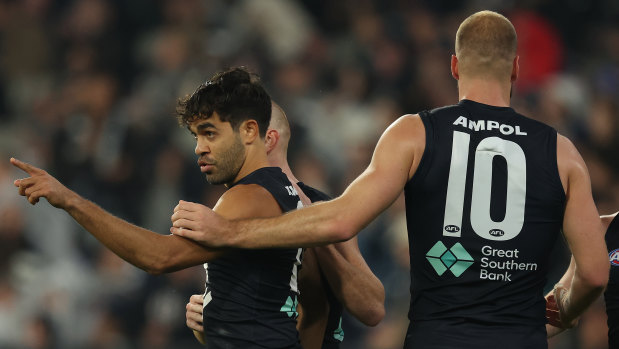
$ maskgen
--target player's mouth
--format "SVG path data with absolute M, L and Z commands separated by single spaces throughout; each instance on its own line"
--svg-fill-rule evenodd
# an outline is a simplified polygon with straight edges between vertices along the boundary
M 211 171 L 214 167 L 214 165 L 202 165 L 201 167 L 200 165 L 201 172 L 204 173 Z
M 201 160 L 198 160 L 198 164 L 202 173 L 205 173 L 212 170 L 214 167 L 215 166 L 214 163 L 209 163 L 205 161 Z

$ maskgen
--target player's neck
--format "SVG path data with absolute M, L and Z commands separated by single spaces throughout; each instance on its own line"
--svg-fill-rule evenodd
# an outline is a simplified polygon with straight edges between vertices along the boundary
M 297 183 L 298 181 L 293 174 L 287 161 L 287 156 L 284 154 L 269 154 L 268 158 L 270 165 L 276 167 L 280 167 L 282 171 L 288 178 L 291 183 Z
M 246 176 L 255 171 L 261 168 L 270 166 L 269 162 L 267 159 L 266 153 L 264 148 L 260 149 L 256 147 L 251 146 L 247 148 L 247 153 L 244 162 L 235 179 L 233 183 L 235 183 Z
M 298 180 L 293 174 L 288 164 L 286 162 L 283 166 L 279 166 L 282 170 L 282 171 L 288 178 L 291 183 L 296 183 L 300 182 Z
M 459 100 L 465 99 L 489 105 L 503 107 L 509 107 L 510 105 L 511 83 L 501 82 L 496 80 L 476 78 L 476 79 L 469 78 L 465 79 L 461 78 L 458 82 Z

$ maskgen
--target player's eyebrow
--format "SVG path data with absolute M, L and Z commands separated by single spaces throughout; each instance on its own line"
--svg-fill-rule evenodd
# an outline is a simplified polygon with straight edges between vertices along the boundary
M 199 124 L 196 128 L 199 133 L 201 131 L 208 128 L 212 128 L 217 129 L 217 127 L 211 123 L 209 122 L 204 122 L 206 123 Z
M 217 129 L 217 127 L 213 124 L 209 122 L 204 122 L 206 123 L 202 123 L 196 126 L 196 130 L 199 134 L 202 130 L 209 128 L 212 128 Z M 190 126 L 187 126 L 188 130 L 193 134 L 195 133 L 192 131 Z

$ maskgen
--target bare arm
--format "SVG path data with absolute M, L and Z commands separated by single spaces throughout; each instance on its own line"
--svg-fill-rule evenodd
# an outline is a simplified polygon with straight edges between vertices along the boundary
M 31 204 L 36 204 L 41 197 L 45 197 L 51 205 L 64 210 L 104 245 L 126 261 L 150 273 L 157 274 L 179 270 L 206 262 L 215 258 L 222 252 L 206 248 L 190 240 L 172 235 L 161 235 L 132 224 L 109 213 L 94 203 L 83 198 L 66 187 L 45 171 L 15 159 L 11 159 L 12 164 L 28 173 L 31 177 L 14 181 L 20 194 L 27 197 Z M 231 219 L 250 217 L 264 217 L 282 213 L 273 198 L 267 193 L 272 202 L 250 205 L 254 200 L 243 202 L 247 196 L 261 198 L 266 195 L 258 190 L 241 190 L 251 186 L 239 186 L 238 190 L 225 192 L 215 209 L 220 214 Z M 232 206 L 239 206 L 233 211 Z M 278 213 L 272 208 L 277 207 Z
M 565 184 L 567 200 L 564 217 L 563 231 L 573 256 L 573 272 L 561 278 L 567 291 L 562 299 L 557 299 L 559 308 L 563 310 L 561 316 L 563 322 L 572 323 L 603 291 L 609 276 L 609 266 L 604 238 L 605 231 L 592 197 L 589 174 L 583 159 L 570 141 L 562 136 L 558 136 L 558 161 L 559 169 Z
M 298 311 L 299 315 L 297 322 L 297 327 L 302 345 L 304 349 L 321 348 L 324 338 L 330 309 L 325 291 L 323 280 L 320 273 L 317 258 L 310 248 L 304 252 L 302 267 L 299 273 L 299 283 L 300 291 Z
M 378 278 L 374 275 L 362 256 L 358 246 L 356 236 L 348 241 L 321 247 L 313 248 L 317 256 L 320 267 L 336 297 L 353 316 L 366 325 L 375 326 L 382 320 L 385 314 L 384 302 L 385 298 L 384 287 Z
M 198 245 L 187 239 L 180 239 L 173 235 L 161 235 L 140 227 L 114 216 L 90 201 L 76 195 L 63 209 L 104 245 L 126 261 L 152 274 L 158 274 L 171 272 L 197 265 L 215 259 L 221 252 Z
M 570 285 L 574 276 L 576 266 L 574 258 L 572 257 L 568 268 L 564 274 L 561 278 L 558 283 L 561 285 Z M 612 220 L 616 217 L 619 212 L 609 215 L 605 215 L 600 217 L 602 222 L 603 231 L 606 232 Z M 550 338 L 562 332 L 563 332 L 564 328 L 557 327 L 547 323 L 546 327 L 549 339 Z M 550 292 L 546 297 L 547 299 L 554 292 Z M 550 309 L 550 311 L 556 312 L 558 309 Z
M 415 172 L 425 146 L 425 132 L 422 121 L 418 116 L 407 115 L 398 119 L 384 132 L 375 149 L 370 165 L 358 178 L 354 180 L 341 196 L 333 200 L 291 212 L 273 219 L 229 221 L 211 212 L 205 212 L 206 223 L 195 222 L 192 229 L 179 230 L 180 227 L 186 228 L 182 219 L 185 215 L 183 203 L 179 204 L 173 218 L 172 232 L 199 242 L 205 245 L 214 247 L 229 246 L 245 248 L 294 247 L 302 246 L 309 247 L 347 240 L 351 238 L 396 200 L 407 182 Z
M 557 306 L 555 296 L 555 290 L 553 289 L 545 296 L 546 302 L 546 315 L 548 323 L 546 325 L 547 337 L 551 338 L 563 332 L 567 328 L 563 328 L 561 322 L 561 315 Z M 574 274 L 575 268 L 575 261 L 573 257 L 571 257 L 569 267 L 559 281 L 557 285 L 571 285 Z
M 567 270 L 558 282 L 559 284 L 564 285 L 570 285 L 572 282 L 576 268 L 576 263 L 573 255 L 570 259 L 570 263 Z M 610 215 L 606 215 L 600 216 L 604 236 L 610 224 L 615 217 L 619 212 Z

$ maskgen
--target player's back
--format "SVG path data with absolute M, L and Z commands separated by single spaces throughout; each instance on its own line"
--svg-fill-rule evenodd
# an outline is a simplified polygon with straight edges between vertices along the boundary
M 300 348 L 296 324 L 296 311 L 298 291 L 297 284 L 297 272 L 301 259 L 301 249 L 267 249 L 263 250 L 231 250 L 220 258 L 205 265 L 207 275 L 203 318 L 207 348 Z M 270 192 L 285 213 L 296 208 L 299 201 L 298 195 L 279 167 L 264 167 L 253 172 L 233 185 L 258 184 Z
M 619 214 L 612 221 L 609 226 L 606 233 L 605 238 L 609 254 L 610 268 L 609 282 L 604 293 L 606 308 L 608 319 L 607 321 L 608 325 L 609 347 L 613 348 L 613 344 L 616 346 L 619 342 Z
M 411 321 L 406 345 L 423 348 L 546 348 L 543 288 L 546 282 L 549 252 L 557 239 L 563 218 L 565 196 L 557 166 L 557 133 L 551 127 L 518 114 L 511 108 L 495 107 L 463 99 L 459 104 L 419 114 L 426 130 L 426 148 L 416 173 L 405 187 L 407 218 L 411 256 L 411 305 L 409 316 Z

